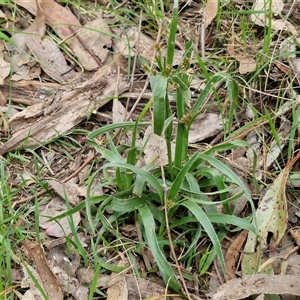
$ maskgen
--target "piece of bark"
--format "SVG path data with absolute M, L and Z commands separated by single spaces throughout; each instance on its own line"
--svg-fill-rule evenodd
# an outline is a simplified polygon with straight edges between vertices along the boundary
M 232 300 L 243 299 L 255 295 L 260 294 L 293 295 L 300 296 L 299 280 L 299 276 L 287 275 L 277 275 L 257 274 L 252 275 L 246 275 L 241 278 L 233 279 L 227 282 L 221 286 L 216 293 L 206 295 L 211 297 L 212 300 Z
M 126 90 L 128 85 L 125 80 L 120 80 L 117 87 L 117 80 L 110 78 L 96 76 L 89 80 L 75 87 L 65 87 L 57 93 L 55 97 L 47 100 L 42 103 L 36 104 L 17 114 L 10 120 L 10 126 L 13 134 L 10 140 L 0 147 L 0 156 L 12 150 L 17 149 L 30 147 L 35 148 L 47 143 L 70 130 L 81 122 L 93 110 L 97 110 L 108 102 L 115 96 L 120 94 Z

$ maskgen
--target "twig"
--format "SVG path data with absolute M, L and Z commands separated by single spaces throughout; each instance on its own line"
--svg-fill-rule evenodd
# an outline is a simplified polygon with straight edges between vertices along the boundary
M 88 164 L 98 155 L 94 152 L 90 157 L 86 159 L 84 163 L 75 171 L 69 176 L 62 181 L 64 183 L 68 182 L 68 181 L 74 177 Z

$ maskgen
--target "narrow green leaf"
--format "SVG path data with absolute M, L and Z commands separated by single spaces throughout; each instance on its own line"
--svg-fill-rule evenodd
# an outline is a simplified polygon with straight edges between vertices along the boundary
M 144 188 L 146 180 L 145 181 L 144 177 L 137 175 L 135 179 L 133 190 L 133 194 L 141 197 L 143 193 Z M 154 165 L 150 165 L 150 164 L 142 167 L 142 169 L 148 172 L 156 168 L 156 166 Z
M 189 209 L 191 213 L 195 216 L 206 232 L 214 246 L 214 251 L 215 251 L 221 265 L 222 270 L 225 275 L 226 273 L 225 262 L 221 247 L 220 242 L 216 233 L 206 213 L 195 203 L 189 200 L 182 202 L 181 205 L 182 205 Z
M 232 215 L 212 214 L 207 214 L 207 216 L 212 223 L 217 223 L 229 225 L 234 225 L 243 229 L 246 229 L 253 232 L 253 233 L 257 235 L 259 233 L 258 232 L 254 226 L 248 221 L 244 219 Z
M 123 266 L 118 266 L 107 263 L 103 260 L 99 259 L 101 260 L 98 260 L 99 263 L 103 268 L 116 273 L 119 273 L 123 271 L 127 268 L 129 267 Z
M 147 243 L 152 252 L 152 254 L 164 280 L 165 284 L 169 285 L 171 289 L 175 290 L 180 293 L 181 287 L 176 279 L 175 274 L 168 261 L 167 261 L 158 244 L 158 242 L 155 229 L 156 229 L 154 219 L 152 213 L 146 205 L 139 208 L 139 213 L 141 221 L 144 227 Z
M 199 154 L 199 157 L 206 161 L 219 170 L 225 175 L 233 182 L 237 184 L 243 191 L 245 194 L 245 195 L 250 202 L 251 203 L 253 203 L 251 195 L 247 188 L 245 186 L 241 179 L 228 167 L 222 162 L 214 157 L 211 156 L 206 154 Z
M 191 156 L 189 160 L 180 171 L 173 182 L 169 191 L 168 198 L 174 200 L 176 195 L 178 192 L 185 176 L 186 174 L 199 157 L 199 151 L 196 152 L 196 153 Z
M 110 167 L 114 168 L 118 167 L 130 170 L 136 174 L 143 177 L 147 182 L 153 186 L 160 197 L 160 199 L 163 199 L 163 194 L 164 194 L 162 186 L 160 182 L 153 176 L 148 172 L 144 170 L 128 164 L 120 162 L 115 162 L 113 163 L 108 163 L 104 165 L 103 165 L 101 169 L 106 168 L 110 168 Z
M 120 212 L 124 212 L 122 213 L 128 212 L 132 212 L 140 207 L 145 204 L 146 200 L 146 198 L 144 197 L 135 197 L 127 199 L 125 197 L 125 199 L 114 197 L 113 198 L 110 204 L 110 205 L 107 206 L 110 210 Z
M 116 123 L 107 125 L 100 128 L 90 133 L 87 137 L 88 142 L 92 144 L 94 143 L 93 139 L 97 137 L 102 134 L 103 134 L 112 130 L 119 129 L 130 128 L 135 126 L 135 123 L 133 122 L 123 122 L 121 123 Z M 138 126 L 148 126 L 152 124 L 149 122 L 142 122 L 138 124 L 140 125 Z
M 158 135 L 161 135 L 163 130 L 164 124 L 166 117 L 166 110 L 165 112 L 166 107 L 165 103 L 166 99 L 167 88 L 168 82 L 168 78 L 161 75 L 156 75 L 154 79 L 153 76 L 150 81 L 151 83 L 151 87 L 153 91 L 153 123 L 154 133 Z
M 218 74 L 213 75 L 206 85 L 202 92 L 201 92 L 194 105 L 192 111 L 196 119 L 196 117 L 199 112 L 199 110 L 202 105 L 207 98 L 208 96 L 213 90 L 216 84 L 223 80 L 224 79 L 221 75 L 217 73 Z

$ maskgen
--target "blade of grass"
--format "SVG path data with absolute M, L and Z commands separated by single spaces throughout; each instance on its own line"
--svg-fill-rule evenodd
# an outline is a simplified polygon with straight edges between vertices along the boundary
M 179 283 L 176 279 L 175 274 L 173 270 L 158 245 L 157 237 L 155 232 L 155 228 L 156 228 L 153 216 L 147 205 L 139 208 L 139 216 L 144 227 L 147 243 L 151 250 L 156 263 L 166 284 L 169 284 L 172 289 L 178 292 L 181 291 L 181 287 Z
M 153 127 L 154 133 L 160 136 L 161 136 L 166 118 L 166 97 L 168 82 L 168 78 L 159 74 L 158 75 L 150 77 L 150 81 L 151 87 L 153 91 Z
M 222 270 L 225 275 L 226 273 L 225 262 L 221 247 L 221 245 L 217 235 L 207 215 L 197 204 L 189 200 L 182 202 L 181 205 L 184 206 L 189 209 L 192 214 L 196 217 L 198 221 L 203 227 L 205 231 L 209 237 L 214 247 L 214 251 L 215 251 L 221 265 Z

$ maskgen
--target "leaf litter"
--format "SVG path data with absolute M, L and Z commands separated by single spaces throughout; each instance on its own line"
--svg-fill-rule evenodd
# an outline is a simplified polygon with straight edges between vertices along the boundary
M 110 27 L 100 11 L 94 15 L 94 19 L 82 24 L 74 14 L 64 6 L 54 1 L 17 1 L 13 2 L 27 10 L 34 16 L 32 23 L 21 32 L 12 34 L 11 42 L 6 44 L 6 50 L 11 53 L 10 57 L 1 59 L 1 91 L 3 95 L 2 107 L 6 105 L 9 97 L 13 100 L 34 104 L 24 108 L 17 107 L 19 112 L 6 120 L 12 135 L 6 142 L 1 143 L 0 154 L 3 155 L 15 149 L 38 149 L 80 125 L 87 117 L 110 104 L 110 100 L 116 98 L 129 89 L 128 80 L 117 75 L 120 70 L 111 68 L 112 59 L 118 65 L 118 59 L 129 58 L 139 54 L 147 63 L 152 63 L 156 42 L 151 36 L 140 31 L 137 26 L 128 26 L 125 31 Z M 289 161 L 286 166 L 267 188 L 256 210 L 256 221 L 259 225 L 260 235 L 259 241 L 250 231 L 246 242 L 246 230 L 237 236 L 229 248 L 225 257 L 229 281 L 219 287 L 218 291 L 206 295 L 214 299 L 241 299 L 256 294 L 287 294 L 299 296 L 296 273 L 288 270 L 299 260 L 298 252 L 281 254 L 288 262 L 284 273 L 284 265 L 280 264 L 280 273 L 276 272 L 273 262 L 278 258 L 266 255 L 268 250 L 273 250 L 291 241 L 287 239 L 288 207 L 285 188 L 293 159 Z M 83 280 L 77 273 L 95 273 L 94 269 L 83 269 L 75 256 L 69 261 L 70 253 L 65 253 L 65 245 L 56 247 L 45 256 L 41 245 L 31 242 L 25 242 L 24 247 L 30 253 L 35 265 L 35 269 L 24 262 L 23 269 L 27 279 L 21 284 L 28 289 L 21 299 L 42 299 L 40 292 L 33 283 L 32 276 L 38 280 L 45 290 L 49 299 L 63 299 L 63 293 L 69 293 L 76 299 L 87 299 L 88 288 L 82 284 Z M 51 197 L 40 212 L 39 224 L 43 234 L 58 238 L 63 237 L 71 232 L 68 216 L 48 223 L 48 219 L 68 211 L 67 200 L 73 208 L 89 197 L 76 183 L 64 182 L 63 178 L 69 178 L 62 165 L 69 166 L 70 162 L 58 154 L 60 149 L 54 147 L 55 158 L 48 161 L 49 168 L 43 171 L 43 177 L 47 178 L 47 170 L 51 169 L 50 173 L 59 175 L 56 180 L 50 179 L 45 180 L 57 196 Z M 289 120 L 289 112 L 293 109 L 285 97 L 286 102 L 281 106 L 277 116 L 280 123 L 278 127 L 278 141 L 271 142 L 268 149 L 263 149 L 263 137 L 268 135 L 259 126 L 245 136 L 258 156 L 252 156 L 250 149 L 238 157 L 226 158 L 229 165 L 240 164 L 239 158 L 246 159 L 251 167 L 257 158 L 257 178 L 263 179 L 263 173 L 274 168 L 279 156 L 287 146 L 292 125 Z M 97 286 L 108 288 L 107 295 L 113 299 L 136 299 L 150 297 L 163 297 L 169 293 L 165 288 L 129 274 L 125 274 L 113 273 L 110 278 L 99 275 Z M 214 137 L 222 132 L 222 123 L 229 121 L 221 114 L 208 111 L 198 115 L 188 141 L 193 144 L 203 142 L 209 144 Z M 229 33 L 226 46 L 222 51 L 240 64 L 237 70 L 241 75 L 253 72 L 257 67 L 255 51 L 248 49 L 234 32 Z M 285 6 L 280 0 L 272 3 L 273 18 L 270 27 L 276 32 L 283 30 L 297 36 L 297 30 L 294 24 L 278 17 L 284 12 Z M 147 142 L 155 149 L 145 149 L 145 162 L 155 161 L 164 149 L 159 145 L 164 142 L 163 138 L 154 135 L 150 126 L 141 143 L 143 145 L 152 133 L 153 139 Z M 218 11 L 217 1 L 208 1 L 203 11 L 205 16 L 204 33 L 213 27 Z M 128 113 L 128 102 L 115 106 L 114 113 L 110 106 L 107 114 L 121 122 Z M 250 18 L 255 26 L 265 27 L 270 26 L 261 13 L 252 13 Z M 288 70 L 284 65 L 286 56 L 273 63 L 272 70 L 282 76 Z M 178 48 L 175 52 L 174 66 L 179 65 L 184 52 L 178 40 Z M 256 12 L 265 10 L 266 1 L 256 0 L 251 9 Z M 71 215 L 75 226 L 83 223 L 81 210 Z M 185 24 L 191 37 L 196 32 L 192 22 L 182 19 L 180 24 Z M 260 268 L 262 264 L 266 264 L 269 275 L 263 274 L 247 275 Z M 14 85 L 9 94 L 5 89 L 10 71 Z M 291 63 L 294 76 L 298 73 L 296 57 Z M 297 231 L 293 228 L 292 235 L 299 248 Z M 50 26 L 57 36 L 54 40 L 47 30 Z M 197 43 L 203 47 L 209 46 L 209 39 Z M 90 164 L 87 158 L 87 167 L 81 176 L 88 177 L 88 168 Z M 239 270 L 238 261 L 241 252 L 243 252 L 242 265 Z M 80 173 L 75 170 L 71 175 L 78 181 Z M 124 143 L 129 144 L 132 137 L 129 132 Z M 245 208 L 245 202 L 236 213 L 241 214 Z M 163 44 L 161 51 L 164 57 L 167 49 Z M 72 55 L 68 56 L 65 46 L 72 50 Z M 42 77 L 40 84 L 30 81 Z M 77 143 L 82 145 L 86 142 L 78 137 Z M 117 55 L 112 58 L 110 52 L 113 48 Z M 143 107 L 136 106 L 137 116 Z M 242 269 L 242 278 L 236 279 Z M 20 97 L 18 86 L 24 94 Z M 235 5 L 242 6 L 237 0 Z M 76 156 L 77 148 L 72 155 Z M 249 190 L 254 187 L 249 184 Z M 90 279 L 85 282 L 91 284 Z M 201 16 L 198 10 L 197 17 Z M 99 177 L 106 176 L 101 173 Z M 53 85 L 54 80 L 58 85 Z M 86 153 L 80 152 L 80 156 Z

